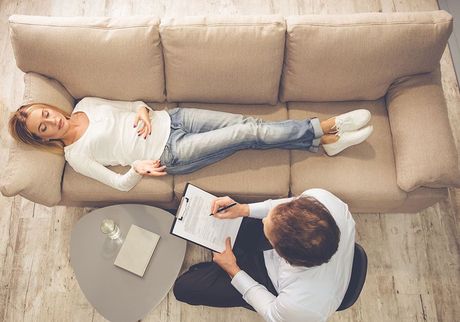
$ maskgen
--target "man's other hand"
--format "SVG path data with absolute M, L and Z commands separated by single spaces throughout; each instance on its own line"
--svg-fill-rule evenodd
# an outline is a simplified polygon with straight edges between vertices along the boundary
M 213 252 L 213 261 L 220 266 L 223 270 L 227 272 L 232 279 L 241 269 L 238 267 L 236 258 L 232 250 L 231 245 L 231 241 L 230 237 L 227 237 L 226 242 L 226 248 L 224 252 L 220 253 Z

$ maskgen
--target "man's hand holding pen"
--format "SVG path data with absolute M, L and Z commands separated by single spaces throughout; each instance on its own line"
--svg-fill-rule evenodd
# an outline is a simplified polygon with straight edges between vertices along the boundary
M 240 217 L 245 217 L 249 216 L 249 206 L 246 204 L 240 204 L 235 202 L 234 200 L 227 196 L 223 197 L 220 197 L 213 200 L 211 207 L 211 215 L 217 218 L 222 219 L 230 219 Z

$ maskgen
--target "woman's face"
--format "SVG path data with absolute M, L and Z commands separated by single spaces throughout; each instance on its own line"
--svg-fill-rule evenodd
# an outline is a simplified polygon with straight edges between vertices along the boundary
M 69 122 L 63 114 L 56 110 L 45 105 L 40 104 L 36 104 L 32 106 L 31 111 L 28 116 L 26 120 L 26 126 L 30 132 L 36 135 L 45 140 L 56 139 L 62 139 L 69 128 Z

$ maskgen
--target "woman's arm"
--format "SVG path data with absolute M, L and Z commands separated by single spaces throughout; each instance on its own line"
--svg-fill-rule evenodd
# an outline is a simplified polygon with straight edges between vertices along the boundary
M 104 166 L 97 162 L 89 158 L 83 158 L 76 160 L 68 161 L 74 170 L 79 173 L 103 183 L 115 189 L 122 191 L 128 191 L 132 189 L 142 179 L 142 175 L 136 172 L 133 166 L 131 166 L 130 170 L 123 175 L 110 170 Z

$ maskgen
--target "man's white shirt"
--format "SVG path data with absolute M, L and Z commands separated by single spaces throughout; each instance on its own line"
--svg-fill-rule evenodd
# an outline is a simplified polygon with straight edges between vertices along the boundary
M 314 321 L 326 321 L 337 309 L 340 305 L 346 292 L 351 275 L 354 252 L 355 234 L 355 223 L 345 203 L 328 191 L 321 189 L 310 189 L 303 192 L 301 196 L 311 196 L 318 200 L 329 210 L 341 232 L 338 249 L 329 262 L 315 267 L 309 268 L 290 265 L 287 261 L 280 257 L 274 249 L 264 251 L 265 264 L 270 279 L 278 294 L 277 297 L 243 271 L 238 272 L 231 281 L 232 285 L 242 294 L 244 299 L 267 321 L 305 322 Z M 275 199 L 249 205 L 251 218 L 263 219 L 275 205 L 289 202 L 295 198 Z

